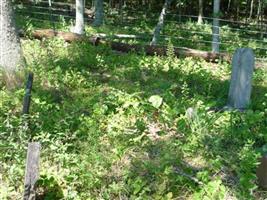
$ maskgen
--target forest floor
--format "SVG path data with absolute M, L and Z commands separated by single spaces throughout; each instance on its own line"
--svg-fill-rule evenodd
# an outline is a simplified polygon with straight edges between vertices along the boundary
M 222 108 L 227 102 L 231 66 L 227 63 L 212 64 L 199 59 L 172 57 L 171 47 L 167 57 L 137 55 L 133 53 L 127 54 L 112 51 L 109 46 L 103 45 L 96 47 L 80 42 L 68 44 L 58 38 L 50 40 L 23 40 L 22 44 L 29 71 L 34 72 L 34 79 L 29 128 L 25 128 L 25 120 L 21 116 L 22 101 L 24 92 L 24 86 L 9 91 L 4 85 L 5 75 L 1 75 L 0 124 L 0 158 L 1 162 L 0 175 L 0 199 L 22 199 L 26 151 L 29 139 L 40 142 L 42 146 L 40 168 L 40 179 L 38 183 L 38 193 L 44 199 L 169 199 L 263 199 L 267 197 L 266 193 L 257 187 L 255 173 L 260 153 L 266 151 L 267 134 L 267 70 L 262 68 L 255 71 L 251 104 L 249 109 L 243 112 L 230 111 L 218 112 L 214 108 Z

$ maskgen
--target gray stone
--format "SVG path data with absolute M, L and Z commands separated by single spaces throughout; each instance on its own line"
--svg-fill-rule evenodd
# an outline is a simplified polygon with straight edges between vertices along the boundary
M 247 108 L 250 103 L 250 100 L 252 88 L 252 79 L 255 63 L 255 57 L 252 49 L 248 48 L 240 48 L 235 51 L 232 61 L 232 71 L 231 80 L 228 98 L 228 107 L 235 109 L 242 109 L 240 110 Z

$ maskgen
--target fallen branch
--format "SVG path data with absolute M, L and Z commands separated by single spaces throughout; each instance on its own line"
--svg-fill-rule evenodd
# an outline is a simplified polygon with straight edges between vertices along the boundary
M 196 178 L 190 175 L 185 173 L 180 169 L 177 167 L 176 166 L 174 170 L 175 172 L 176 173 L 194 182 L 199 185 L 203 185 L 205 184 Z

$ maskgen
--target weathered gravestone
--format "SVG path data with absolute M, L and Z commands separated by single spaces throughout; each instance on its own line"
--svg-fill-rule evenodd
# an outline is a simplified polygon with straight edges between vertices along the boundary
M 241 110 L 247 108 L 250 102 L 251 93 L 252 89 L 252 79 L 255 63 L 255 57 L 252 49 L 248 48 L 240 48 L 235 51 L 232 61 L 232 71 L 230 87 L 228 98 L 228 107 L 235 109 L 239 109 Z

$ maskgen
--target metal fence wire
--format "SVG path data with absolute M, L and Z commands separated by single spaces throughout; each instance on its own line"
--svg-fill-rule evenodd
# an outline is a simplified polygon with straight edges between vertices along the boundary
M 198 16 L 192 15 L 183 15 L 171 12 L 166 14 L 164 22 L 164 27 L 161 33 L 159 44 L 166 45 L 171 41 L 174 46 L 192 48 L 202 50 L 210 51 L 212 42 L 212 17 L 203 17 L 204 24 L 197 24 L 197 20 Z M 232 53 L 237 47 L 249 47 L 253 49 L 256 55 L 257 61 L 263 64 L 267 59 L 267 48 L 265 48 L 267 41 L 267 25 L 260 21 L 259 23 L 253 24 L 237 21 L 223 19 L 219 19 L 220 23 L 219 29 L 220 31 L 220 52 L 225 52 Z M 18 23 L 22 28 L 30 24 L 37 28 L 49 28 L 62 29 L 63 25 L 66 28 L 74 24 L 75 16 L 75 4 L 60 2 L 60 1 L 49 3 L 50 0 L 32 3 L 23 3 L 15 4 L 15 11 Z M 116 34 L 132 35 L 135 37 L 128 37 L 123 40 L 135 40 L 135 42 L 148 43 L 152 37 L 153 30 L 157 23 L 159 13 L 152 13 L 145 10 L 132 10 L 125 8 L 120 11 L 108 8 L 105 11 L 105 19 L 104 26 L 108 32 L 108 37 L 110 40 L 117 39 Z M 89 26 L 92 22 L 94 17 L 94 11 L 87 7 L 84 14 L 86 22 Z M 102 29 L 98 29 L 97 31 L 100 35 Z

